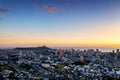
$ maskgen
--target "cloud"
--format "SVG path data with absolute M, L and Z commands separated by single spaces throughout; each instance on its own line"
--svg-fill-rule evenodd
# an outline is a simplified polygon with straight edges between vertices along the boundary
M 1 8 L 0 9 L 0 13 L 9 12 L 9 10 Z
M 56 11 L 60 10 L 60 8 L 56 7 L 58 6 L 53 6 L 52 4 L 52 7 L 47 5 L 41 5 L 37 3 L 32 3 L 32 5 L 35 9 L 39 10 L 41 10 L 39 9 L 44 10 L 51 14 L 55 13 Z M 62 7 L 61 9 L 62 10 Z
M 43 9 L 52 14 L 56 12 L 58 9 L 58 7 L 50 7 L 46 5 L 47 6 L 43 6 Z

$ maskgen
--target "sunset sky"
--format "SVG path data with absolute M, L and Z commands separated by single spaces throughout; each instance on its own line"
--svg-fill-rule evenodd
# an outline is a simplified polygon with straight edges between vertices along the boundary
M 80 46 L 87 47 L 120 47 L 120 0 L 0 0 L 0 47 L 31 46 L 39 46 L 43 45 L 55 47 L 61 46 L 65 46 L 82 47 Z

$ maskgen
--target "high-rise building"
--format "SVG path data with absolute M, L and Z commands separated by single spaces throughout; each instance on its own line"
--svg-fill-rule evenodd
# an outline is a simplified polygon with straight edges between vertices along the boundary
M 119 53 L 119 49 L 116 49 L 116 53 Z

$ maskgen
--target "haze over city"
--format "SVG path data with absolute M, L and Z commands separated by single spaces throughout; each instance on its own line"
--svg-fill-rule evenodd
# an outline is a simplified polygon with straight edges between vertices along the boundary
M 29 46 L 35 46 L 44 45 L 54 47 L 61 47 L 59 46 L 66 47 L 116 47 L 120 47 L 120 0 L 0 0 L 0 47 L 4 47 Z

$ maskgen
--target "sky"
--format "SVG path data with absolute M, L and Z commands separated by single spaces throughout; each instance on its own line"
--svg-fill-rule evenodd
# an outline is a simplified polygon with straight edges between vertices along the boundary
M 0 47 L 9 47 L 30 46 L 39 46 L 43 45 L 55 47 L 61 47 L 59 46 L 67 47 L 71 47 L 69 46 L 76 47 L 120 47 L 120 0 L 0 0 Z

